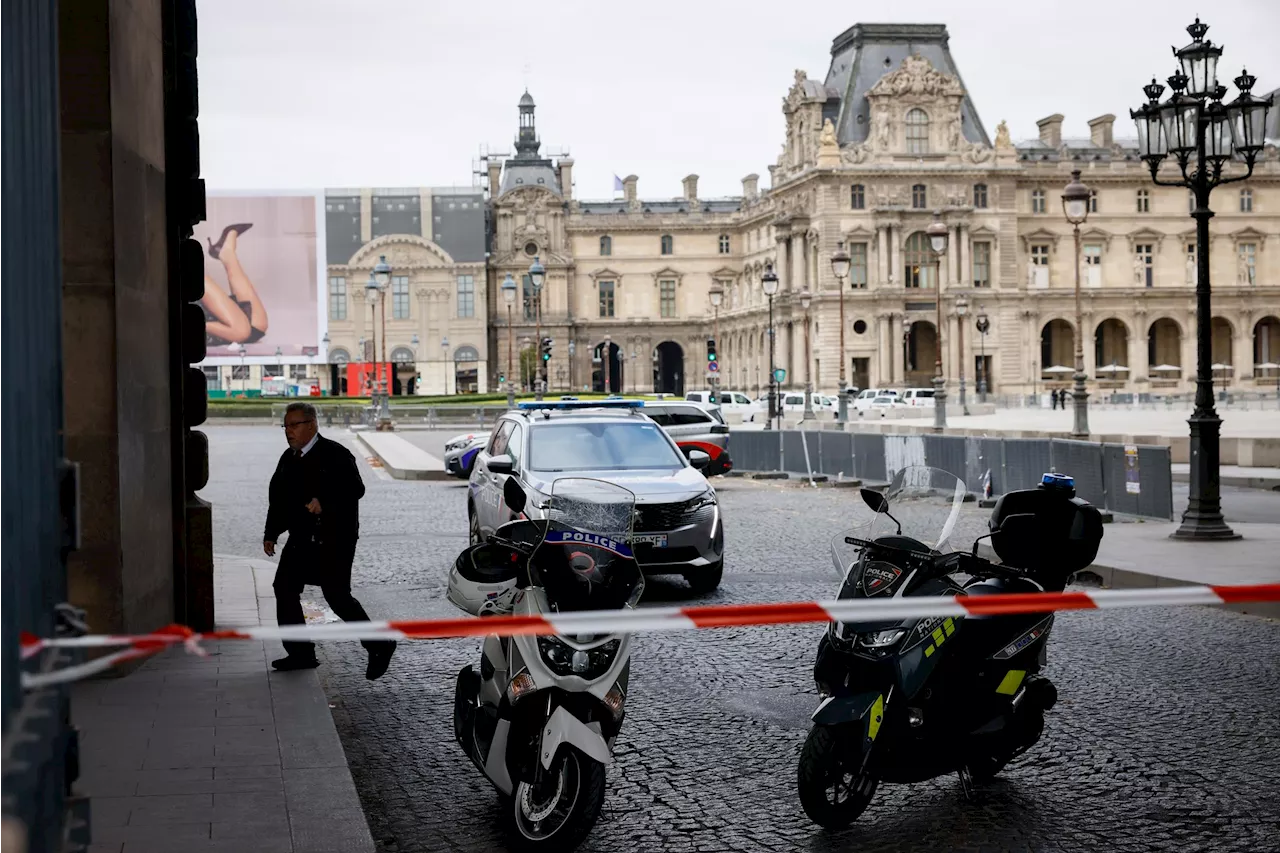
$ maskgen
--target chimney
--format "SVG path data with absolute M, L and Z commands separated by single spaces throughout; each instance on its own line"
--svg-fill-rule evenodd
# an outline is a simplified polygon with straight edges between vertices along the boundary
M 1040 140 L 1051 148 L 1059 148 L 1062 142 L 1061 129 L 1064 118 L 1063 114 L 1055 114 L 1037 121 Z
M 500 192 L 500 178 L 503 165 L 500 161 L 489 160 L 488 165 L 489 193 L 491 199 L 497 199 Z
M 683 179 L 684 199 L 692 204 L 697 202 L 697 191 L 698 175 L 692 174 Z
M 572 199 L 572 169 L 575 162 L 570 158 L 563 158 L 558 161 L 559 180 L 562 197 L 566 200 Z
M 746 199 L 750 200 L 755 199 L 758 195 L 758 189 L 759 175 L 754 173 L 746 176 L 742 180 L 743 194 Z
M 1093 147 L 1102 148 L 1110 148 L 1113 143 L 1113 125 L 1116 118 L 1114 114 L 1105 114 L 1089 121 L 1091 139 Z
M 624 192 L 624 199 L 632 209 L 638 209 L 637 192 L 638 176 L 630 175 L 623 180 Z

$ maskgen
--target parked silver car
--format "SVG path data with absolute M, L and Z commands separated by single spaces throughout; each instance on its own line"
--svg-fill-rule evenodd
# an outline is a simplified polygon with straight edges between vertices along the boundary
M 480 433 L 467 433 L 452 438 L 446 443 L 443 461 L 446 472 L 450 476 L 466 480 L 470 477 L 476 456 L 488 441 L 488 434 Z
M 687 458 L 671 437 L 645 414 L 639 401 L 525 403 L 500 417 L 485 447 L 478 452 L 470 479 L 467 509 L 471 542 L 478 543 L 514 517 L 504 501 L 503 490 L 507 477 L 514 477 L 527 494 L 526 516 L 537 518 L 546 507 L 553 483 L 561 477 L 602 479 L 625 487 L 637 496 L 632 546 L 642 570 L 648 575 L 681 574 L 698 594 L 716 589 L 722 577 L 724 534 L 716 493 L 700 470 L 710 464 L 708 453 L 691 449 Z

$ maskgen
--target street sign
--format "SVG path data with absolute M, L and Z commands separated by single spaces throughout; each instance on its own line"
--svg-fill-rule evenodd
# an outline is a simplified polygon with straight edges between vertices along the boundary
M 779 383 L 784 381 L 786 374 L 786 370 L 782 368 L 776 368 L 773 373 L 774 381 Z
M 708 371 L 713 373 L 718 372 L 719 368 L 719 362 L 709 362 L 707 366 Z

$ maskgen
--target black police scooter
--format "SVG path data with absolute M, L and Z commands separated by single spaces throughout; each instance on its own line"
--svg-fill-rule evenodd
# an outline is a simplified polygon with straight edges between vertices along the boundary
M 806 815 L 825 828 L 843 828 L 867 809 L 880 783 L 911 783 L 957 772 L 968 796 L 974 783 L 988 780 L 1037 743 L 1043 732 L 1044 716 L 1056 703 L 1057 689 L 1040 671 L 1046 663 L 1046 644 L 1054 619 L 1051 613 L 834 623 L 820 641 L 814 673 L 821 699 L 797 767 L 799 796 Z M 990 542 L 1001 563 L 977 557 L 977 541 L 970 552 L 944 553 L 901 531 L 871 538 L 839 537 L 832 547 L 853 546 L 859 555 L 848 569 L 839 598 L 959 596 L 1062 591 L 1072 574 L 1091 564 L 1103 536 L 1099 510 L 1076 496 L 1071 478 L 1047 473 L 1038 489 L 1010 492 L 999 499 L 988 522 Z M 895 492 L 893 483 L 885 494 L 863 489 L 863 500 L 875 511 L 892 520 Z M 938 493 L 938 480 L 949 477 L 959 495 L 964 485 L 947 473 L 917 468 Z

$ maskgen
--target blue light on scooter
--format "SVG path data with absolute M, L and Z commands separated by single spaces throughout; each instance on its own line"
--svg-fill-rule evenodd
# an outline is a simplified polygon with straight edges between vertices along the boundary
M 1041 486 L 1048 489 L 1060 488 L 1065 489 L 1074 488 L 1074 478 L 1068 475 L 1055 473 L 1046 473 L 1042 475 Z

